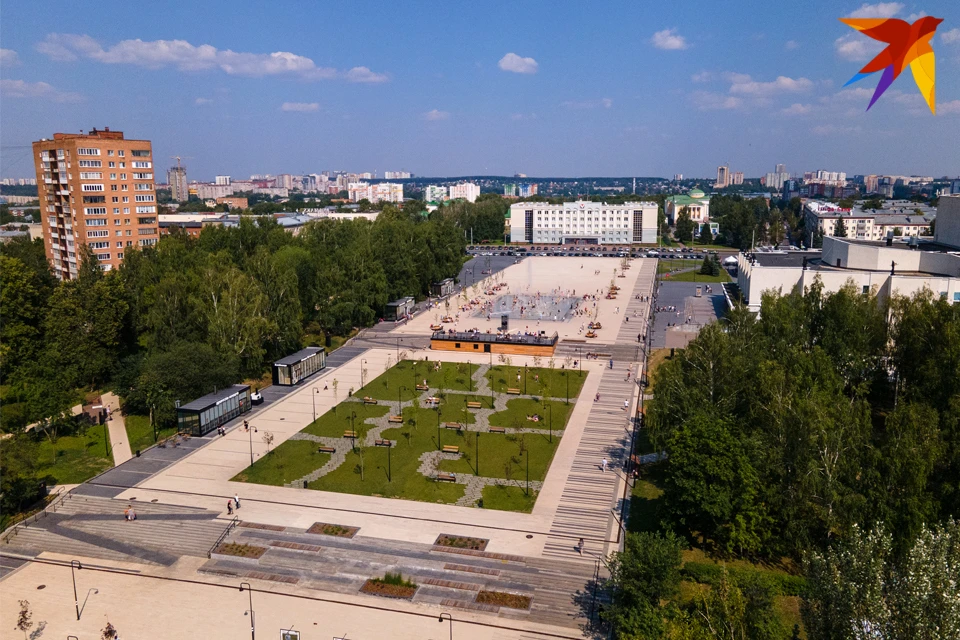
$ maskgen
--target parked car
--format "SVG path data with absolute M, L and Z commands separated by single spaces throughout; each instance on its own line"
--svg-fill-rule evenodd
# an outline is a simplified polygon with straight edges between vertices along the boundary
M 251 404 L 255 406 L 261 404 L 265 401 L 262 396 L 258 390 L 255 390 L 251 395 Z

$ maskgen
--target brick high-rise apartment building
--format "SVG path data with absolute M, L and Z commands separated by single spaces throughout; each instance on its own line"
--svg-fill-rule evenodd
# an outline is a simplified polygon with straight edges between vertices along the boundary
M 124 139 L 123 133 L 106 128 L 83 134 L 55 133 L 52 139 L 43 139 L 33 143 L 33 148 L 46 253 L 56 275 L 62 279 L 76 278 L 78 271 L 78 247 L 84 244 L 89 246 L 106 271 L 119 266 L 126 251 L 133 247 L 141 247 L 156 244 L 159 235 L 151 141 Z

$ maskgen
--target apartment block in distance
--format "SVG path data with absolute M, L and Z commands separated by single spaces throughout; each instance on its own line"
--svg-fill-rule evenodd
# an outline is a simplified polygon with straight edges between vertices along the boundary
M 61 279 L 74 279 L 78 272 L 79 247 L 86 244 L 98 258 L 104 270 L 116 269 L 123 260 L 124 253 L 132 248 L 154 245 L 159 236 L 151 141 L 125 139 L 123 133 L 106 128 L 83 134 L 55 133 L 52 139 L 42 139 L 33 144 L 45 248 L 55 274 Z

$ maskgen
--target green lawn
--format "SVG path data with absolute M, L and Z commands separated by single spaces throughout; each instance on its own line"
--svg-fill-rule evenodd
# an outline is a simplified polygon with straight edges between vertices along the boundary
M 479 474 L 485 477 L 500 478 L 521 481 L 526 480 L 529 463 L 529 479 L 533 481 L 544 479 L 552 458 L 561 439 L 555 435 L 551 444 L 547 435 L 533 434 L 506 434 L 484 433 L 480 435 L 479 448 Z M 455 444 L 460 446 L 461 456 L 458 460 L 446 460 L 440 463 L 440 470 L 461 474 L 472 474 L 476 472 L 477 458 L 477 444 L 476 433 L 464 432 L 462 437 L 455 439 L 448 437 L 447 433 L 442 433 L 442 445 Z M 521 454 L 521 445 L 524 450 Z
M 359 402 L 344 402 L 324 414 L 301 431 L 323 437 L 342 437 L 344 431 L 354 429 L 361 433 L 366 427 L 363 421 L 369 418 L 378 418 L 393 412 L 396 408 L 395 404 L 391 407 L 386 404 L 370 405 L 365 405 Z
M 404 360 L 384 372 L 377 372 L 364 365 L 367 369 L 365 386 L 353 393 L 358 397 L 370 397 L 386 401 L 397 402 L 400 396 L 406 403 L 421 392 L 416 391 L 415 386 L 426 380 L 429 387 L 436 390 L 469 392 L 472 388 L 469 375 L 476 375 L 477 363 L 441 363 L 440 370 L 435 369 L 437 361 L 418 361 Z
M 703 275 L 695 271 L 666 276 L 664 277 L 664 281 L 683 282 L 712 283 L 722 283 L 729 282 L 730 278 L 727 272 L 721 269 L 721 272 L 716 276 Z
M 562 400 L 547 400 L 543 403 L 526 398 L 514 398 L 507 401 L 507 410 L 494 413 L 490 416 L 489 423 L 493 426 L 499 426 L 512 429 L 517 428 L 528 428 L 549 429 L 551 418 L 553 429 L 563 429 L 569 414 L 575 405 L 573 404 L 568 405 Z M 540 420 L 536 422 L 526 419 L 535 414 L 539 415 Z
M 58 484 L 74 484 L 83 482 L 113 465 L 112 457 L 108 457 L 105 449 L 104 426 L 89 426 L 85 431 L 81 430 L 77 435 L 59 437 L 53 444 L 47 437 L 40 441 L 37 465 L 38 476 L 52 476 Z
M 658 262 L 658 273 L 663 274 L 678 270 L 694 268 L 699 268 L 702 264 L 702 260 L 675 259 L 665 258 L 661 257 Z
M 238 481 L 280 486 L 293 481 L 323 466 L 330 458 L 331 454 L 318 452 L 318 443 L 306 440 L 288 440 L 273 449 L 270 453 L 263 456 L 252 465 L 236 476 L 231 480 Z
M 370 427 L 364 421 L 397 413 L 397 391 L 403 400 L 403 422 L 382 431 L 382 438 L 394 441 L 394 447 L 358 447 L 348 452 L 345 462 L 307 487 L 318 490 L 453 504 L 464 495 L 465 485 L 436 481 L 429 477 L 437 471 L 474 475 L 478 472 L 478 432 L 479 436 L 479 474 L 485 477 L 510 479 L 521 483 L 526 479 L 528 459 L 530 480 L 543 481 L 561 438 L 538 434 L 495 433 L 446 429 L 444 422 L 475 424 L 477 410 L 464 407 L 466 402 L 480 402 L 487 411 L 495 406 L 492 396 L 469 393 L 468 364 L 445 363 L 438 372 L 433 362 L 403 361 L 367 384 L 353 396 L 372 396 L 381 401 L 376 406 L 354 401 L 342 402 L 306 427 L 303 432 L 325 437 L 342 438 L 344 431 L 351 430 L 351 415 L 354 427 L 361 435 Z M 326 454 L 316 454 L 317 444 L 306 441 L 288 441 L 238 475 L 233 480 L 280 485 L 305 475 L 327 462 Z M 551 415 L 554 429 L 562 431 L 575 404 L 557 398 L 537 400 L 507 396 L 507 410 L 491 414 L 490 422 L 492 426 L 548 428 Z M 534 368 L 527 370 L 529 392 L 565 395 L 569 383 L 571 398 L 580 392 L 584 379 L 577 372 Z M 514 486 L 485 494 L 484 507 L 530 512 L 537 496 L 527 496 Z M 413 384 L 426 378 L 432 389 L 446 388 L 440 410 L 412 405 Z M 441 461 L 437 468 L 420 473 L 422 455 L 448 445 L 460 447 L 460 459 Z M 490 371 L 493 384 L 506 388 L 507 367 L 500 366 Z M 526 421 L 526 415 L 540 414 L 540 422 Z
M 409 406 L 404 409 L 405 425 L 383 431 L 384 438 L 396 442 L 390 453 L 392 481 L 388 481 L 388 449 L 378 447 L 367 447 L 362 450 L 363 472 L 361 479 L 361 452 L 357 451 L 348 453 L 346 461 L 330 473 L 309 485 L 311 489 L 366 495 L 372 495 L 432 502 L 452 503 L 463 496 L 465 486 L 453 483 L 438 483 L 418 473 L 420 454 L 437 449 L 437 434 L 436 411 L 428 409 L 414 410 Z M 467 438 L 453 430 L 441 429 L 441 444 L 464 444 Z
M 483 508 L 531 513 L 537 497 L 537 491 L 531 491 L 529 496 L 525 493 L 525 488 L 514 486 L 490 485 L 483 488 L 482 493 Z
M 152 429 L 148 416 L 134 415 L 125 415 L 124 419 L 130 447 L 132 452 L 143 451 L 155 444 L 153 427 Z M 175 426 L 164 428 L 158 428 L 157 432 L 159 440 L 174 434 L 177 430 Z
M 575 371 L 571 369 L 559 369 L 560 365 L 565 363 L 561 361 L 555 361 L 556 368 L 518 367 L 502 365 L 496 365 L 489 370 L 486 375 L 492 389 L 498 393 L 505 393 L 508 388 L 519 388 L 523 394 L 540 395 L 557 398 L 567 398 L 568 389 L 570 399 L 576 398 L 583 384 L 584 378 L 579 371 Z

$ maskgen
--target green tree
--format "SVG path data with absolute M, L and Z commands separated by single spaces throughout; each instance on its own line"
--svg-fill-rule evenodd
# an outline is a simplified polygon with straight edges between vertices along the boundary
M 699 241 L 701 244 L 708 245 L 713 244 L 714 240 L 713 234 L 710 225 L 711 224 L 704 222 L 699 237 Z
M 834 231 L 833 236 L 843 238 L 847 237 L 848 231 L 847 233 L 846 225 L 842 217 L 839 217 L 834 227 Z
M 627 533 L 623 551 L 614 553 L 609 566 L 613 591 L 613 601 L 603 617 L 610 623 L 618 638 L 660 638 L 664 629 L 662 601 L 675 595 L 679 586 L 682 542 L 670 532 L 659 534 L 645 533 Z
M 694 225 L 688 207 L 682 207 L 678 215 L 675 226 L 675 234 L 678 241 L 686 243 L 691 241 L 693 237 Z

